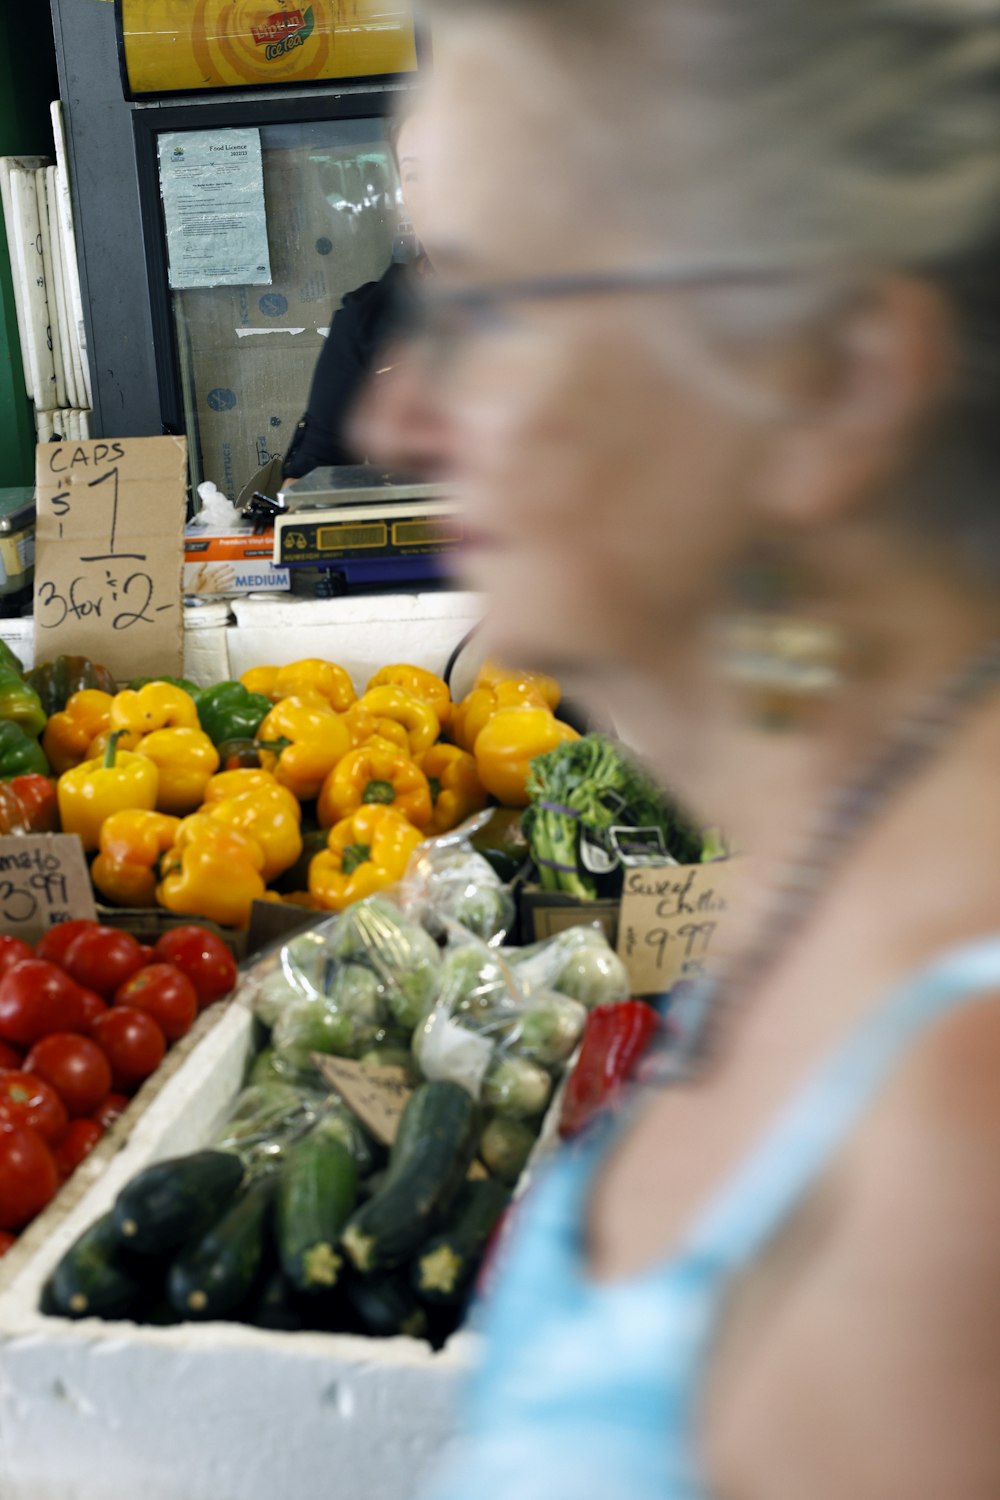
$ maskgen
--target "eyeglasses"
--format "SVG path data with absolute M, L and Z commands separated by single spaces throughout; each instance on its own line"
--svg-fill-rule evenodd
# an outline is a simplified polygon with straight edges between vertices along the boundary
M 713 266 L 675 264 L 588 273 L 570 273 L 499 281 L 459 287 L 433 286 L 423 289 L 413 331 L 425 339 L 436 357 L 446 360 L 463 341 L 476 335 L 503 327 L 509 318 L 509 310 L 513 305 L 562 302 L 581 297 L 640 294 L 655 291 L 778 284 L 793 274 L 787 270 L 733 263 Z

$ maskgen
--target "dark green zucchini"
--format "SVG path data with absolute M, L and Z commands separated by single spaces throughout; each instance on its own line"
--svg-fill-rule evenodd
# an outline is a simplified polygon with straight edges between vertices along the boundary
M 201 1319 L 222 1318 L 236 1309 L 250 1294 L 263 1264 L 269 1237 L 269 1223 L 275 1184 L 273 1177 L 267 1176 L 252 1183 L 203 1237 L 183 1251 L 170 1268 L 167 1279 L 167 1294 L 172 1306 L 185 1317 Z
M 449 1302 L 459 1299 L 471 1283 L 490 1238 L 510 1200 L 509 1190 L 492 1178 L 467 1183 L 459 1198 L 448 1227 L 424 1245 L 412 1269 L 413 1284 L 420 1296 L 430 1302 Z
M 342 1233 L 358 1200 L 358 1167 L 348 1148 L 318 1129 L 292 1147 L 280 1175 L 276 1204 L 276 1235 L 280 1261 L 287 1280 L 300 1292 L 325 1292 L 336 1285 L 343 1262 L 338 1250 Z
M 401 1274 L 386 1275 L 351 1279 L 347 1286 L 348 1301 L 364 1332 L 370 1336 L 384 1338 L 403 1335 L 415 1338 L 425 1337 L 428 1329 L 427 1313 Z
M 199 1237 L 221 1215 L 240 1187 L 245 1172 L 240 1159 L 233 1153 L 207 1150 L 184 1157 L 158 1162 L 137 1175 L 119 1194 L 113 1212 L 116 1229 L 120 1242 L 134 1253 L 146 1255 L 166 1255 L 190 1240 Z
M 145 1289 L 140 1268 L 123 1253 L 112 1215 L 107 1213 L 91 1225 L 66 1252 L 55 1269 L 47 1285 L 43 1306 L 45 1311 L 72 1318 L 93 1316 L 109 1319 L 124 1318 L 140 1305 Z
M 241 1319 L 257 1327 L 276 1331 L 289 1332 L 300 1332 L 307 1326 L 302 1308 L 296 1299 L 293 1287 L 280 1269 L 276 1269 L 266 1280 L 259 1292 L 241 1312 Z
M 449 1081 L 435 1081 L 422 1084 L 411 1096 L 400 1120 L 384 1186 L 355 1213 L 343 1236 L 344 1247 L 356 1267 L 366 1275 L 401 1265 L 437 1228 L 449 1210 L 468 1173 L 478 1142 L 479 1117 L 476 1105 L 465 1090 Z

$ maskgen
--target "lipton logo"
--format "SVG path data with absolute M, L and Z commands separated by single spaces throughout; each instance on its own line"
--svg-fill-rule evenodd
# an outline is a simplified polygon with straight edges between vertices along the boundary
M 255 44 L 265 48 L 265 56 L 268 61 L 274 60 L 303 45 L 314 29 L 315 22 L 313 9 L 310 5 L 304 12 L 298 9 L 274 13 L 262 25 L 251 27 L 251 33 Z

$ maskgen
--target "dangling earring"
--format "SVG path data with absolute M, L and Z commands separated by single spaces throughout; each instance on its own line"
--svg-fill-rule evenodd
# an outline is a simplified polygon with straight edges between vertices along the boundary
M 724 680 L 742 695 L 748 706 L 751 719 L 757 726 L 774 731 L 802 728 L 841 690 L 845 677 L 848 644 L 845 630 L 831 623 L 811 618 L 793 608 L 795 597 L 802 594 L 793 571 L 773 556 L 762 552 L 742 568 L 734 580 L 738 608 L 718 624 L 719 670 Z

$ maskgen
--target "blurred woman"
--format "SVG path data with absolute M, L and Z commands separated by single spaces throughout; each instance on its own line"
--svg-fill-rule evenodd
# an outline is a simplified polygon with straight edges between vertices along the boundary
M 473 535 L 466 573 L 490 594 L 493 646 L 509 659 L 555 662 L 611 711 L 673 787 L 752 856 L 719 980 L 680 1018 L 681 1040 L 615 1128 L 562 1157 L 528 1196 L 486 1317 L 487 1351 L 453 1467 L 438 1493 L 460 1500 L 995 1500 L 1000 1491 L 1000 780 L 1000 3 L 972 0 L 441 0 L 431 5 L 436 68 L 424 119 L 429 200 L 441 294 L 435 315 L 450 468 L 465 490 Z

